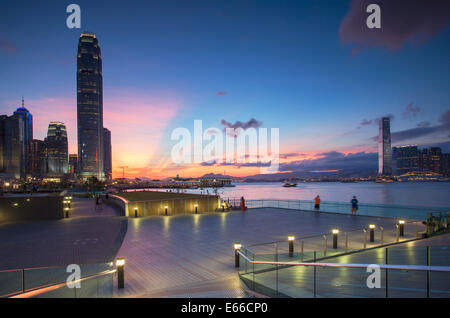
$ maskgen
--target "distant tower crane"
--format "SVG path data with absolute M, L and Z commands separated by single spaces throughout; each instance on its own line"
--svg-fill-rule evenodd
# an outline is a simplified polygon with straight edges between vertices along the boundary
M 121 166 L 118 168 L 122 168 L 123 173 L 122 178 L 125 179 L 125 169 L 129 167 L 127 166 Z

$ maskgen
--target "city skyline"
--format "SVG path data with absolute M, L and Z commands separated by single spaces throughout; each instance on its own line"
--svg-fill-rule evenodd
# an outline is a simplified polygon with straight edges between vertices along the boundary
M 163 4 L 147 5 L 160 13 L 154 18 L 164 27 L 166 38 L 136 22 L 125 20 L 115 25 L 103 16 L 98 21 L 93 18 L 100 9 L 98 5 L 80 1 L 84 13 L 82 30 L 52 29 L 60 21 L 37 6 L 34 11 L 49 19 L 38 23 L 58 40 L 53 46 L 57 49 L 48 56 L 46 50 L 35 50 L 34 54 L 26 53 L 25 48 L 39 47 L 36 41 L 49 41 L 41 34 L 36 34 L 36 40 L 22 34 L 24 29 L 19 27 L 7 37 L 1 33 L 1 58 L 7 62 L 5 67 L 10 79 L 2 78 L 5 87 L 0 90 L 0 111 L 8 114 L 18 107 L 17 97 L 25 95 L 28 110 L 34 115 L 36 138 L 43 139 L 46 125 L 51 121 L 66 122 L 69 138 L 69 153 L 76 153 L 76 101 L 74 79 L 76 43 L 83 29 L 96 33 L 103 47 L 105 124 L 113 133 L 113 177 L 121 177 L 121 166 L 128 166 L 125 176 L 158 178 L 178 175 L 185 177 L 214 173 L 242 176 L 257 174 L 260 168 L 240 165 L 212 166 L 197 164 L 178 166 L 170 164 L 170 132 L 177 127 L 193 128 L 194 119 L 203 119 L 205 127 L 226 127 L 251 123 L 252 118 L 263 127 L 280 127 L 280 172 L 294 171 L 310 164 L 312 172 L 327 170 L 336 159 L 352 162 L 355 157 L 365 163 L 372 162 L 377 151 L 377 120 L 385 115 L 391 117 L 392 146 L 413 143 L 422 146 L 440 145 L 448 153 L 450 113 L 445 83 L 449 49 L 448 41 L 449 31 L 447 18 L 419 43 L 413 40 L 421 34 L 420 28 L 395 40 L 388 36 L 398 32 L 393 21 L 387 21 L 387 31 L 375 45 L 369 45 L 345 29 L 354 14 L 350 1 L 345 6 L 332 3 L 324 5 L 288 4 L 284 7 L 264 2 L 255 7 L 250 1 L 237 15 L 230 6 L 195 2 L 203 18 L 196 22 Z M 188 30 L 183 38 L 176 36 L 176 30 L 167 26 L 175 19 Z M 7 30 L 27 17 L 24 12 L 13 24 L 13 15 L 0 23 Z M 48 67 L 41 84 L 36 78 L 40 64 Z M 262 22 L 268 16 L 279 27 L 269 30 Z M 112 11 L 112 16 L 131 10 L 117 5 Z M 11 11 L 13 4 L 1 4 L 3 12 Z M 14 73 L 10 69 L 20 61 L 25 63 Z M 206 31 L 201 23 L 209 21 L 211 30 Z M 322 17 L 329 19 L 327 26 L 319 25 Z M 202 52 L 208 42 L 208 56 Z M 140 13 L 132 11 L 131 16 L 141 17 Z M 54 2 L 55 9 L 65 6 Z M 233 28 L 230 16 L 238 24 Z M 258 15 L 249 14 L 257 7 Z M 22 74 L 20 85 L 16 76 Z M 306 39 L 310 47 L 302 45 Z

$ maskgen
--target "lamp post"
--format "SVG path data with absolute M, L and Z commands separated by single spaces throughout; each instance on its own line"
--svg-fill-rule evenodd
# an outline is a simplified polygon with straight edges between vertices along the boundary
M 235 258 L 235 267 L 238 268 L 240 267 L 239 260 L 239 250 L 240 250 L 242 246 L 241 243 L 237 242 L 234 244 Z
M 338 229 L 334 229 L 332 230 L 333 238 L 333 249 L 337 249 L 338 245 L 338 237 L 339 231 Z
M 165 206 L 165 216 L 169 215 L 168 214 L 168 206 Z
M 195 209 L 195 214 L 199 213 L 198 212 L 198 204 L 196 204 L 194 205 Z
M 67 207 L 64 208 L 65 212 L 65 218 L 69 218 L 69 208 Z
M 376 225 L 372 224 L 369 225 L 370 233 L 370 237 L 369 241 L 372 242 L 374 242 L 374 231 L 376 227 Z
M 404 237 L 404 230 L 405 220 L 399 220 L 399 233 L 400 231 L 399 235 L 402 237 Z
M 294 245 L 295 237 L 293 235 L 289 235 L 288 237 L 289 247 L 289 257 L 293 257 L 294 255 Z
M 124 287 L 124 271 L 125 259 L 121 257 L 120 257 L 116 259 L 116 265 L 118 277 L 118 289 L 123 289 Z

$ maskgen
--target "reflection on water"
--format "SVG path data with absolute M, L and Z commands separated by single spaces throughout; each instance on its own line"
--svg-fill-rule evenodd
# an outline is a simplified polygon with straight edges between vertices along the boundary
M 282 187 L 282 183 L 235 183 L 236 187 L 224 188 L 220 188 L 218 194 L 223 198 L 239 198 L 243 196 L 247 199 L 262 199 L 266 198 L 304 200 L 313 200 L 316 195 L 320 195 L 323 201 L 349 202 L 354 194 L 361 203 L 386 204 L 413 205 L 418 206 L 443 207 L 450 207 L 450 182 L 403 183 L 383 183 L 367 182 L 351 183 L 329 182 L 317 183 L 298 183 L 297 187 L 288 188 Z M 202 190 L 187 190 L 193 193 L 200 193 Z M 210 189 L 208 189 L 210 194 L 214 192 Z M 204 194 L 207 189 L 203 189 Z

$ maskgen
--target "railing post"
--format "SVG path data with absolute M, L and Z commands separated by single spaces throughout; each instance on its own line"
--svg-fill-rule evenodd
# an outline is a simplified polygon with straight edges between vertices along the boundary
M 345 250 L 347 253 L 348 249 L 348 232 L 345 232 Z
M 363 248 L 365 249 L 367 245 L 367 230 L 365 229 L 363 229 L 364 236 L 363 241 Z
M 25 269 L 22 269 L 22 291 L 24 294 L 25 290 Z
M 385 297 L 388 298 L 388 269 L 385 269 Z M 387 266 L 388 264 L 388 248 L 385 248 L 385 262 Z
M 314 266 L 314 276 L 313 283 L 314 281 L 313 288 L 314 294 L 314 298 L 316 298 L 316 268 L 318 267 Z M 316 263 L 316 251 L 314 251 L 314 263 Z
M 380 227 L 381 235 L 380 241 L 380 245 L 383 245 L 384 241 L 384 229 L 381 225 Z
M 396 242 L 399 242 L 399 226 L 400 225 L 396 224 Z
M 430 271 L 427 271 L 427 298 L 430 298 Z M 427 255 L 427 266 L 430 266 L 431 262 L 430 261 L 430 249 L 428 245 L 426 249 Z
M 276 264 L 276 295 L 278 298 L 278 264 Z M 278 262 L 278 245 L 279 244 L 275 243 L 275 262 Z
M 304 254 L 304 242 L 302 239 L 301 244 L 301 259 L 302 263 L 304 259 L 303 252 Z
M 326 256 L 327 250 L 327 236 L 325 235 L 323 235 L 324 241 L 324 256 Z

